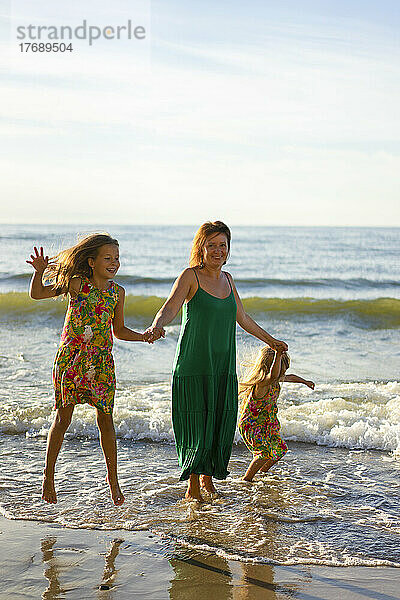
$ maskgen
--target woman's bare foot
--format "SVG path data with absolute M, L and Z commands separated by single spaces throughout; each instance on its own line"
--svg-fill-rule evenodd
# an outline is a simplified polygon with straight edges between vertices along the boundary
M 118 481 L 111 483 L 110 482 L 108 478 L 106 476 L 106 480 L 109 486 L 112 500 L 115 506 L 121 506 L 124 502 L 125 498 L 120 488 Z
M 202 503 L 204 500 L 200 492 L 199 475 L 195 474 L 191 474 L 189 478 L 188 488 L 185 494 L 185 500 L 196 500 Z
M 54 504 L 57 503 L 57 499 L 54 482 L 54 475 L 50 476 L 44 472 L 42 488 L 42 499 L 48 503 Z
M 214 485 L 212 479 L 212 477 L 207 475 L 201 475 L 200 478 L 200 483 L 201 487 L 205 489 L 208 493 L 213 494 L 217 494 L 217 490 Z
M 196 493 L 191 490 L 188 488 L 184 496 L 185 500 L 195 500 L 199 502 L 204 502 L 204 498 L 202 496 L 200 492 Z

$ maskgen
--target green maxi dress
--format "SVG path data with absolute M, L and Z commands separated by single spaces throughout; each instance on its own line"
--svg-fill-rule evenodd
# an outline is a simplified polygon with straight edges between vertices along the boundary
M 182 470 L 180 480 L 187 480 L 191 473 L 209 475 L 222 480 L 228 475 L 227 467 L 231 452 L 236 425 L 238 401 L 238 388 L 236 370 L 236 317 L 237 307 L 231 284 L 227 276 L 232 291 L 227 298 L 221 299 L 210 294 L 201 288 L 196 272 L 194 270 L 199 287 L 192 299 L 183 306 L 181 330 L 175 358 L 172 387 L 172 419 L 179 464 Z

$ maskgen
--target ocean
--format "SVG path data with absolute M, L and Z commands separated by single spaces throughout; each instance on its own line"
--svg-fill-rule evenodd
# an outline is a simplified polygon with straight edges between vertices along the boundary
M 187 265 L 195 226 L 141 226 L 3 225 L 0 234 L 0 395 L 0 510 L 7 518 L 37 520 L 73 528 L 149 530 L 191 551 L 215 553 L 222 558 L 273 564 L 400 566 L 400 384 L 399 380 L 400 278 L 400 228 L 233 227 L 231 255 L 226 268 L 233 276 L 247 312 L 270 333 L 288 343 L 292 362 L 290 371 L 316 382 L 315 391 L 295 384 L 284 384 L 279 401 L 279 418 L 290 452 L 267 474 L 257 476 L 253 485 L 240 481 L 251 456 L 236 433 L 228 480 L 216 483 L 221 495 L 199 507 L 181 500 L 186 486 L 181 482 L 173 442 L 170 396 L 171 369 L 179 330 L 179 318 L 168 327 L 166 338 L 153 345 L 115 341 L 114 350 L 118 381 L 114 415 L 118 442 L 120 482 L 127 499 L 122 508 L 114 508 L 109 499 L 93 408 L 77 406 L 57 464 L 56 481 L 59 503 L 52 507 L 40 501 L 40 487 L 47 432 L 54 416 L 51 371 L 60 336 L 66 305 L 63 300 L 31 301 L 27 294 L 32 268 L 25 262 L 35 245 L 44 247 L 49 256 L 76 241 L 77 234 L 107 230 L 120 241 L 121 267 L 115 280 L 126 288 L 126 325 L 140 331 L 147 327 L 168 293 L 175 278 Z M 237 338 L 238 376 L 262 344 L 238 328 Z

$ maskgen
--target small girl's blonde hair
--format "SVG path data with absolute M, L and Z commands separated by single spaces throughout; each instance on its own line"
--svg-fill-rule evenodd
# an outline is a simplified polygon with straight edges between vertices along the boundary
M 249 367 L 244 376 L 244 381 L 239 382 L 239 394 L 243 400 L 247 399 L 254 391 L 256 384 L 261 383 L 266 377 L 270 371 L 275 357 L 275 351 L 268 346 L 264 346 L 259 352 L 253 364 Z M 281 371 L 278 378 L 281 378 L 289 367 L 290 363 L 290 358 L 286 351 L 281 354 Z

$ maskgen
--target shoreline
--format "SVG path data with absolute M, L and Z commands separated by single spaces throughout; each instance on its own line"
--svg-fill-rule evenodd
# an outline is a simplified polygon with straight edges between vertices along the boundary
M 274 600 L 294 598 L 301 600 L 358 600 L 362 598 L 373 598 L 377 600 L 397 600 L 400 581 L 400 569 L 385 567 L 319 567 L 311 565 L 295 566 L 282 566 L 245 563 L 223 559 L 211 554 L 189 551 L 169 540 L 146 531 L 83 529 L 70 529 L 58 525 L 33 521 L 10 520 L 0 515 L 0 538 L 4 549 L 0 560 L 1 584 L 0 599 L 22 598 L 71 599 L 101 598 L 119 600 L 134 598 L 148 598 L 154 600 L 211 600 L 248 600 Z

